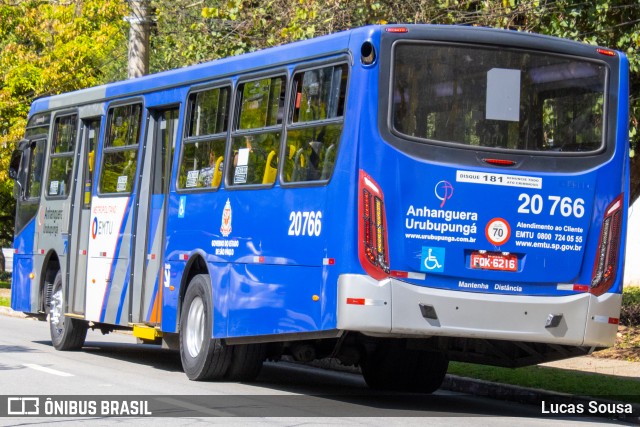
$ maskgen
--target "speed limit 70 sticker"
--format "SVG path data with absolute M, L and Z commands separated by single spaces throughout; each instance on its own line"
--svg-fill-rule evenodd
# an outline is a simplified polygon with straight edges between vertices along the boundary
M 490 243 L 496 246 L 499 246 L 505 243 L 509 240 L 511 233 L 511 229 L 509 223 L 505 220 L 501 218 L 494 218 L 488 222 L 485 231 L 486 237 Z

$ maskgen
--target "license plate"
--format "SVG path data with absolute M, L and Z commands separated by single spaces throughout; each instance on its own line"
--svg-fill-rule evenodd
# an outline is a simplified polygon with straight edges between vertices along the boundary
M 514 254 L 492 253 L 487 252 L 485 253 L 477 252 L 471 253 L 470 265 L 472 269 L 478 269 L 504 271 L 510 271 L 514 272 L 518 270 L 518 257 Z

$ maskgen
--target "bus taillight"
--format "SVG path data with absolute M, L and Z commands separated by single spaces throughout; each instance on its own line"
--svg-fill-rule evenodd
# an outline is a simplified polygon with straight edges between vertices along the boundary
M 602 227 L 593 273 L 590 292 L 596 296 L 600 296 L 609 290 L 613 284 L 615 280 L 618 262 L 618 256 L 622 224 L 623 202 L 623 193 L 608 206 L 603 220 Z
M 365 172 L 360 169 L 359 182 L 359 196 L 358 203 L 359 211 L 358 234 L 359 246 L 358 250 L 360 262 L 367 273 L 372 277 L 378 280 L 386 278 L 390 274 L 387 244 L 387 237 L 386 216 L 384 206 L 384 196 L 378 184 Z

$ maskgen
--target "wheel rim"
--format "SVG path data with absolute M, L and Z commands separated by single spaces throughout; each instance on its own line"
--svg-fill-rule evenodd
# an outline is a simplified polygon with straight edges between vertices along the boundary
M 61 335 L 64 330 L 64 317 L 62 313 L 63 297 L 61 288 L 58 288 L 51 297 L 50 306 L 50 323 L 56 335 Z
M 187 349 L 191 357 L 195 358 L 198 356 L 201 350 L 204 339 L 205 323 L 205 319 L 204 306 L 202 298 L 196 296 L 193 300 L 190 306 L 187 321 L 186 339 Z

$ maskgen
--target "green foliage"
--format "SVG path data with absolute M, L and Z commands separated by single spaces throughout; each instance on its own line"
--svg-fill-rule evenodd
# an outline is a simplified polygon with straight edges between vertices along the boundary
M 620 401 L 636 403 L 640 403 L 640 398 L 637 393 L 638 381 L 633 378 L 623 378 L 612 376 L 537 366 L 532 366 L 512 369 L 456 362 L 452 362 L 449 366 L 449 374 L 480 379 L 487 381 L 516 385 L 523 387 L 541 389 L 577 395 L 594 397 L 603 396 L 615 396 Z
M 12 195 L 13 184 L 7 173 L 10 155 L 16 143 L 23 135 L 30 103 L 38 96 L 60 93 L 88 87 L 124 77 L 121 73 L 126 72 L 126 23 L 122 19 L 128 12 L 127 4 L 117 0 L 87 0 L 76 2 L 44 2 L 36 0 L 27 0 L 19 2 L 1 3 L 0 8 L 0 243 L 6 247 L 12 239 L 15 204 Z
M 629 287 L 624 289 L 623 293 L 622 304 L 620 319 L 621 324 L 627 326 L 640 326 L 640 287 Z
M 0 297 L 0 306 L 9 307 L 10 305 L 10 298 Z

